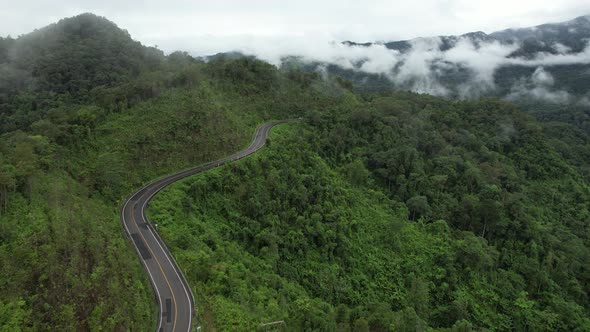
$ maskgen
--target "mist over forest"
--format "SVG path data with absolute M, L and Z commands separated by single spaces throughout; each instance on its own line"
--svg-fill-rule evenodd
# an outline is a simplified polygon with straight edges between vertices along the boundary
M 556 82 L 552 75 L 553 70 L 558 73 L 563 67 L 580 66 L 576 83 L 590 79 L 590 16 L 583 16 L 570 21 L 523 29 L 510 29 L 488 34 L 481 32 L 469 33 L 461 36 L 427 37 L 404 41 L 357 43 L 353 42 L 315 41 L 291 44 L 289 39 L 277 45 L 255 44 L 250 48 L 239 50 L 245 54 L 250 54 L 278 66 L 300 62 L 304 65 L 312 65 L 320 72 L 329 70 L 328 66 L 335 66 L 342 70 L 355 73 L 347 76 L 361 87 L 371 85 L 370 80 L 376 77 L 381 78 L 381 88 L 389 83 L 390 87 L 406 89 L 419 93 L 464 98 L 476 98 L 487 95 L 502 96 L 510 100 L 517 98 L 527 98 L 562 104 L 578 104 L 589 107 L 588 84 L 583 82 L 582 87 L 565 84 L 560 78 Z M 516 68 L 522 70 L 522 75 L 511 77 L 506 71 L 498 72 L 503 68 Z M 542 82 L 538 81 L 540 72 L 547 78 Z

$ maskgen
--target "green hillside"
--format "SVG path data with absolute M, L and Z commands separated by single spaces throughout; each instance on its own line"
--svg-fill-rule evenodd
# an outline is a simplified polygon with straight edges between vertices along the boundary
M 330 104 L 334 98 L 321 82 L 313 81 L 313 75 L 279 73 L 271 65 L 246 59 L 227 61 L 223 59 L 207 64 L 180 53 L 156 57 L 141 57 L 155 50 L 142 46 L 106 19 L 87 14 L 68 19 L 15 40 L 2 40 L 0 54 L 10 54 L 25 47 L 34 48 L 29 60 L 3 58 L 0 69 L 31 73 L 30 81 L 14 83 L 9 76 L 0 75 L 0 124 L 0 202 L 0 330 L 151 330 L 156 320 L 156 309 L 148 280 L 131 245 L 124 236 L 119 218 L 119 209 L 124 198 L 141 185 L 158 176 L 234 152 L 248 143 L 255 126 L 268 119 L 285 117 L 287 112 L 296 114 L 313 102 Z M 39 45 L 48 40 L 58 40 L 70 50 L 79 50 L 79 56 L 69 52 L 70 59 L 60 75 L 71 75 L 58 80 L 54 71 L 67 53 L 64 48 Z M 114 46 L 102 55 L 93 53 L 110 36 Z M 72 84 L 72 77 L 86 79 L 87 85 Z M 107 72 L 117 74 L 105 80 L 100 75 Z M 74 63 L 82 63 L 85 70 L 80 73 Z
M 224 330 L 255 330 L 260 323 L 284 320 L 288 330 L 347 331 L 425 331 L 429 329 L 455 331 L 484 330 L 498 331 L 555 330 L 582 331 L 590 329 L 588 293 L 590 257 L 588 232 L 590 187 L 581 172 L 563 159 L 536 122 L 508 104 L 490 100 L 457 103 L 414 94 L 397 94 L 365 101 L 354 99 L 326 111 L 307 113 L 307 124 L 293 124 L 276 129 L 266 150 L 256 156 L 186 180 L 167 188 L 154 199 L 150 215 L 179 261 L 195 291 L 203 327 Z
M 302 117 L 304 122 L 276 127 L 266 148 L 253 156 L 177 183 L 156 196 L 149 212 L 186 274 L 196 297 L 199 324 L 206 330 L 256 330 L 261 322 L 284 320 L 288 330 L 350 331 L 495 330 L 590 330 L 590 227 L 590 140 L 584 111 L 560 114 L 549 105 L 536 105 L 547 122 L 539 122 L 510 104 L 491 99 L 465 102 L 409 93 L 354 94 L 352 84 L 342 78 L 322 79 L 318 74 L 273 66 L 253 58 L 220 56 L 205 63 L 179 51 L 165 56 L 161 51 L 140 44 L 107 19 L 84 13 L 15 39 L 0 37 L 0 331 L 145 331 L 154 329 L 157 310 L 149 281 L 130 242 L 124 235 L 119 215 L 122 202 L 134 189 L 159 176 L 230 154 L 247 145 L 257 125 L 269 120 Z

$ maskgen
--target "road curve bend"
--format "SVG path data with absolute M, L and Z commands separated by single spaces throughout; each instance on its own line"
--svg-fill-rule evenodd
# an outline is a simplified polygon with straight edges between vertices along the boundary
M 131 240 L 150 279 L 159 309 L 157 332 L 178 331 L 191 331 L 194 306 L 194 298 L 191 290 L 184 276 L 164 242 L 149 222 L 145 214 L 146 206 L 155 194 L 172 183 L 188 176 L 196 174 L 242 158 L 255 152 L 264 146 L 269 135 L 270 129 L 276 125 L 297 120 L 282 120 L 266 123 L 257 128 L 254 138 L 249 147 L 225 158 L 210 162 L 163 177 L 148 184 L 133 194 L 125 202 L 121 211 L 121 220 L 126 233 Z

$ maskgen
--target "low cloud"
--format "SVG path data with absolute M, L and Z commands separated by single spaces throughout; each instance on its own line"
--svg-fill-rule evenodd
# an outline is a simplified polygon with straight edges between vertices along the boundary
M 386 74 L 392 71 L 401 60 L 400 53 L 394 50 L 387 49 L 384 45 L 376 44 L 369 47 L 351 45 L 335 42 L 328 36 L 320 36 L 297 35 L 286 38 L 272 38 L 251 40 L 247 47 L 238 48 L 237 51 L 249 55 L 253 55 L 279 67 L 286 57 L 297 57 L 306 62 L 315 62 L 338 65 L 343 68 L 360 71 L 372 74 Z
M 554 82 L 553 76 L 542 67 L 538 67 L 532 75 L 531 80 L 535 85 L 540 86 L 553 86 Z
M 571 48 L 560 43 L 556 43 L 553 45 L 553 49 L 557 51 L 559 53 L 567 53 L 571 51 Z M 574 32 L 569 32 L 572 33 Z M 570 28 L 569 30 L 571 30 Z
M 442 40 L 438 38 L 420 38 L 410 41 L 410 48 L 402 52 L 389 49 L 378 43 L 367 46 L 330 42 L 326 39 L 299 37 L 267 43 L 252 44 L 247 48 L 239 49 L 243 53 L 256 56 L 279 66 L 286 56 L 295 56 L 306 62 L 338 65 L 343 68 L 363 73 L 383 75 L 399 87 L 410 89 L 416 92 L 438 95 L 456 95 L 462 98 L 476 97 L 493 92 L 497 89 L 494 79 L 496 71 L 502 66 L 540 67 L 532 76 L 523 78 L 512 87 L 511 96 L 519 95 L 528 86 L 528 96 L 560 102 L 569 102 L 570 98 L 568 92 L 552 90 L 554 80 L 550 73 L 541 68 L 551 66 L 577 64 L 590 64 L 590 44 L 582 52 L 572 53 L 570 47 L 557 43 L 552 45 L 553 53 L 540 52 L 531 56 L 523 57 L 511 56 L 522 46 L 516 43 L 509 44 L 496 41 L 474 41 L 468 38 L 459 38 L 452 48 L 441 51 Z M 444 81 L 451 74 L 461 79 L 451 84 Z
M 586 107 L 590 107 L 590 92 L 585 96 L 581 97 L 576 103 L 576 105 Z
M 515 51 L 518 47 L 517 45 L 503 45 L 498 42 L 494 42 L 482 44 L 478 47 L 470 39 L 462 38 L 456 45 L 445 53 L 444 60 L 452 64 L 456 64 L 466 67 L 470 74 L 465 82 L 458 84 L 458 94 L 463 98 L 478 96 L 484 93 L 495 89 L 494 74 L 499 67 L 503 65 L 508 56 Z
M 439 50 L 440 42 L 439 38 L 430 38 L 426 39 L 420 38 L 411 42 L 411 50 L 404 55 L 396 71 L 385 73 L 391 80 L 399 84 L 409 86 L 416 92 L 425 93 L 429 93 L 435 95 L 446 95 L 449 91 L 439 81 L 437 77 L 441 70 L 445 67 L 443 62 L 441 62 L 442 54 Z M 440 63 L 444 65 L 436 69 L 434 63 Z
M 574 97 L 566 91 L 553 89 L 554 80 L 551 74 L 542 67 L 538 67 L 529 79 L 522 79 L 512 86 L 510 94 L 505 98 L 509 100 L 530 99 L 538 100 L 551 103 L 560 104 L 570 103 L 574 101 Z
M 583 51 L 578 53 L 561 53 L 555 54 L 543 52 L 539 53 L 532 59 L 518 58 L 510 58 L 506 59 L 506 64 L 526 66 L 534 67 L 539 66 L 569 65 L 572 64 L 590 64 L 590 45 L 587 45 Z

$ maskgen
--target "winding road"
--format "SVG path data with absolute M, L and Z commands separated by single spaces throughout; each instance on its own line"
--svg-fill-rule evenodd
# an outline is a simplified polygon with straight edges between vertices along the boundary
M 188 176 L 196 174 L 242 158 L 255 152 L 264 146 L 269 135 L 270 129 L 275 125 L 296 120 L 282 120 L 266 123 L 258 127 L 254 138 L 249 147 L 230 156 L 163 177 L 148 184 L 136 192 L 125 202 L 121 212 L 121 221 L 127 234 L 133 243 L 143 265 L 149 275 L 159 309 L 157 331 L 161 332 L 170 331 L 191 331 L 194 306 L 194 298 L 191 290 L 184 276 L 164 242 L 145 216 L 146 206 L 155 194 L 172 183 Z

